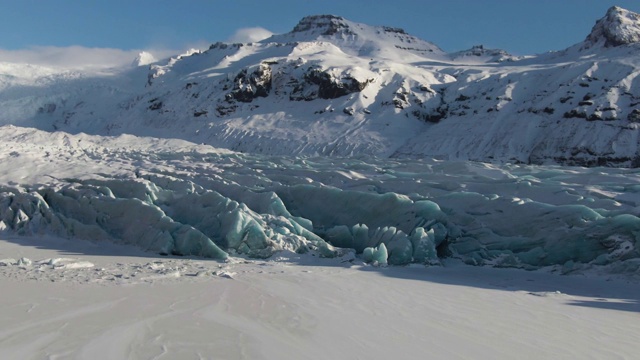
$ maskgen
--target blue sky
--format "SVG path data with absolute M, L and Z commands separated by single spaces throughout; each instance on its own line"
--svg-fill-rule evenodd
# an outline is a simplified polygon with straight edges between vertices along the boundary
M 239 28 L 261 27 L 275 33 L 287 32 L 304 16 L 312 14 L 332 14 L 372 25 L 385 25 L 404 28 L 407 32 L 436 44 L 446 51 L 462 50 L 477 44 L 504 49 L 517 55 L 532 54 L 562 49 L 583 40 L 597 19 L 601 18 L 610 6 L 617 5 L 640 13 L 640 1 L 636 0 L 437 0 L 396 0 L 388 1 L 362 0 L 274 0 L 270 1 L 260 0 L 92 0 L 0 0 L 0 49 L 4 52 L 45 47 L 108 48 L 129 51 L 144 49 L 178 50 L 231 39 Z

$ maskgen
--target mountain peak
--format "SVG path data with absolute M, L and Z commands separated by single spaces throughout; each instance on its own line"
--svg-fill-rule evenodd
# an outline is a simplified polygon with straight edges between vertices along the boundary
M 327 42 L 337 46 L 342 50 L 358 56 L 371 57 L 396 57 L 398 50 L 404 50 L 418 56 L 444 58 L 444 52 L 434 44 L 412 36 L 400 28 L 385 26 L 373 26 L 351 21 L 340 16 L 326 15 L 310 15 L 301 19 L 291 32 L 275 35 L 261 41 L 265 43 L 289 43 L 312 42 Z
M 354 34 L 347 21 L 341 17 L 333 15 L 313 15 L 302 18 L 292 31 L 292 33 L 313 32 L 319 35 L 329 36 L 338 33 L 349 35 Z
M 613 47 L 640 42 L 640 14 L 635 13 L 617 6 L 614 6 L 609 9 L 604 17 L 597 21 L 586 40 L 589 45 L 602 44 L 606 47 Z
M 291 34 L 310 33 L 317 36 L 348 35 L 360 35 L 357 33 L 362 32 L 364 24 L 360 24 L 352 22 L 342 17 L 333 15 L 326 14 L 324 15 L 314 15 L 303 17 L 290 33 Z M 410 36 L 403 29 L 394 27 L 384 26 L 379 26 L 377 27 L 373 27 L 384 33 Z

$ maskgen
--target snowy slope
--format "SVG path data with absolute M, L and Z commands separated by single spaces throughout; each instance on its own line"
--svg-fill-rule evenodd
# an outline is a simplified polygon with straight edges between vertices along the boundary
M 128 134 L 178 138 L 237 151 L 270 154 L 339 155 L 374 155 L 382 157 L 426 157 L 503 162 L 622 166 L 639 166 L 638 129 L 640 118 L 640 91 L 637 76 L 640 72 L 638 15 L 614 6 L 596 25 L 584 41 L 563 51 L 517 58 L 502 50 L 477 47 L 448 55 L 432 43 L 416 38 L 397 28 L 369 26 L 331 15 L 307 16 L 289 33 L 276 35 L 257 43 L 243 44 L 214 43 L 205 51 L 195 50 L 151 64 L 101 73 L 49 74 L 44 70 L 25 67 L 3 68 L 0 123 L 102 135 Z M 135 65 L 153 61 L 151 54 L 141 54 Z

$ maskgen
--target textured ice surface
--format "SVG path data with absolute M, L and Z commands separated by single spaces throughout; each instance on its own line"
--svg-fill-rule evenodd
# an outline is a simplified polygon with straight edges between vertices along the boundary
M 388 251 L 384 243 L 381 243 L 377 248 L 369 247 L 364 249 L 363 257 L 366 262 L 376 263 L 380 265 L 386 265 L 388 262 Z
M 69 135 L 63 143 L 27 129 L 24 134 L 1 142 L 0 165 L 9 170 L 0 176 L 0 229 L 25 234 L 52 234 L 81 239 L 104 240 L 136 245 L 146 250 L 166 254 L 194 255 L 224 259 L 231 253 L 263 258 L 283 250 L 302 253 L 310 250 L 328 258 L 342 253 L 340 248 L 350 248 L 368 260 L 397 265 L 412 263 L 437 264 L 442 257 L 457 257 L 470 264 L 533 269 L 545 266 L 560 266 L 565 273 L 600 264 L 624 273 L 640 269 L 640 170 L 546 166 L 496 165 L 459 161 L 316 158 L 246 155 L 219 151 L 205 147 L 175 149 L 144 147 L 145 139 L 139 139 L 140 147 L 113 149 L 104 145 L 105 138 Z M 31 146 L 33 136 L 42 141 L 40 147 Z

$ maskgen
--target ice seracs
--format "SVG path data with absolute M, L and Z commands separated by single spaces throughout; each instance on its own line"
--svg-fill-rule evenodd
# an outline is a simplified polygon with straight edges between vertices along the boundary
M 0 171 L 0 188 L 0 230 L 35 236 L 48 235 L 134 245 L 150 252 L 222 259 L 239 255 L 262 259 L 277 254 L 305 253 L 325 258 L 359 254 L 365 261 L 381 265 L 438 264 L 445 258 L 455 257 L 469 264 L 531 269 L 555 267 L 568 274 L 596 267 L 629 274 L 640 271 L 640 197 L 637 193 L 640 176 L 636 170 L 512 165 L 504 166 L 458 161 L 384 159 L 362 156 L 355 158 L 264 156 L 222 152 L 206 146 L 187 145 L 129 136 L 111 137 L 50 133 L 26 128 L 4 127 L 0 129 Z M 2 258 L 20 256 L 5 253 Z

